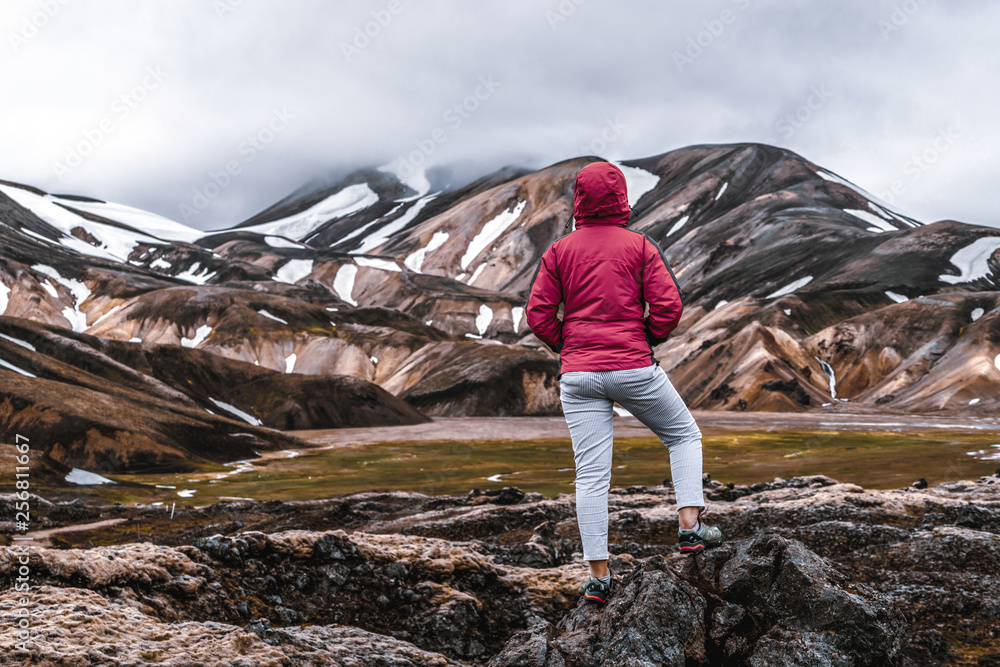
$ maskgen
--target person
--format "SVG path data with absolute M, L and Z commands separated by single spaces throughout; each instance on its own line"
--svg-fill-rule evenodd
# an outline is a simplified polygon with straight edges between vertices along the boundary
M 584 557 L 590 564 L 590 577 L 581 590 L 587 600 L 604 605 L 620 578 L 608 566 L 608 495 L 611 475 L 614 401 L 622 406 L 657 435 L 668 449 L 679 517 L 678 545 L 681 553 L 693 553 L 722 544 L 722 531 L 699 520 L 705 509 L 702 487 L 702 435 L 692 416 L 653 355 L 652 347 L 666 340 L 682 316 L 682 292 L 660 247 L 646 235 L 626 228 L 631 214 L 625 178 L 620 168 L 604 161 L 586 165 L 577 175 L 574 190 L 575 230 L 552 243 L 544 252 L 531 284 L 526 320 L 534 334 L 560 356 L 560 398 L 571 437 L 576 468 L 576 510 Z

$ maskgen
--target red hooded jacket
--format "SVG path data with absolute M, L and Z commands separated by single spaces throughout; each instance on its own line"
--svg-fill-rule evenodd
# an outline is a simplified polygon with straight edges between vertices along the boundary
M 630 214 L 624 175 L 615 165 L 597 161 L 584 167 L 577 176 L 574 201 L 575 231 L 554 241 L 544 252 L 532 283 L 527 308 L 527 321 L 534 334 L 561 355 L 561 372 L 635 369 L 655 363 L 651 346 L 664 341 L 677 325 L 682 313 L 682 294 L 661 249 L 654 241 L 642 233 L 626 229 Z M 565 304 L 563 320 L 556 317 L 560 303 Z M 649 306 L 649 317 L 643 318 L 646 302 Z

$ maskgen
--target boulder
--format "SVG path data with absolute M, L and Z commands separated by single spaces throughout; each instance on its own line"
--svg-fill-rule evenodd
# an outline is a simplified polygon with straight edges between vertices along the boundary
M 798 543 L 771 534 L 733 542 L 698 557 L 679 561 L 657 556 L 640 561 L 603 609 L 582 601 L 558 625 L 542 624 L 516 634 L 491 662 L 492 666 L 610 665 L 615 664 L 709 665 L 714 664 L 780 665 L 888 665 L 897 662 L 905 629 L 904 617 L 890 597 L 852 583 L 833 566 Z

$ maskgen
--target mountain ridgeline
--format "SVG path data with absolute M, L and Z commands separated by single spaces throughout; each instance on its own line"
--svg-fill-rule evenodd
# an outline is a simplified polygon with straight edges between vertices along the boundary
M 82 467 L 99 472 L 187 466 L 202 460 L 227 461 L 297 441 L 283 430 L 418 422 L 430 416 L 559 414 L 558 359 L 532 336 L 523 313 L 533 271 L 548 244 L 572 230 L 572 192 L 576 173 L 596 157 L 580 157 L 535 171 L 507 168 L 454 188 L 439 173 L 399 175 L 388 169 L 363 169 L 336 180 L 312 183 L 231 229 L 202 232 L 144 211 L 87 197 L 50 194 L 25 185 L 0 180 L 0 434 L 7 439 L 26 427 L 45 436 L 53 469 Z M 650 235 L 663 249 L 687 296 L 682 325 L 654 354 L 691 408 L 717 410 L 881 409 L 912 412 L 959 411 L 994 415 L 1000 406 L 1000 230 L 950 221 L 925 224 L 901 214 L 848 181 L 793 153 L 764 144 L 694 146 L 622 164 L 634 213 L 630 227 Z

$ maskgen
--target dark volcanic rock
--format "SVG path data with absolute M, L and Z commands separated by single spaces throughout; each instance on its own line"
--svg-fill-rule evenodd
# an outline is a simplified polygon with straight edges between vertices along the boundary
M 798 544 L 773 535 L 754 539 L 737 541 L 679 565 L 656 556 L 639 563 L 603 611 L 583 602 L 556 626 L 542 625 L 515 635 L 490 665 L 581 665 L 634 664 L 692 665 L 727 664 L 812 666 L 817 664 L 884 665 L 896 663 L 905 627 L 903 616 L 888 597 L 852 583 L 826 561 Z
M 78 606 L 86 616 L 105 614 L 130 627 L 175 627 L 171 646 L 215 641 L 228 661 L 239 654 L 243 627 L 255 638 L 243 648 L 251 653 L 269 646 L 310 665 L 298 652 L 322 635 L 335 644 L 352 625 L 356 643 L 371 642 L 370 656 L 418 651 L 473 663 L 576 665 L 596 664 L 789 665 L 979 665 L 1000 659 L 1000 478 L 993 476 L 921 489 L 867 490 L 819 475 L 737 487 L 707 479 L 706 490 L 713 521 L 726 532 L 725 544 L 695 558 L 676 554 L 673 489 L 658 486 L 615 489 L 609 499 L 612 566 L 625 575 L 625 583 L 605 609 L 575 605 L 585 576 L 571 495 L 552 499 L 511 489 L 434 498 L 413 493 L 363 493 L 319 502 L 231 501 L 200 508 L 182 508 L 173 521 L 159 508 L 34 503 L 41 526 L 111 518 L 131 518 L 148 539 L 173 544 L 131 543 L 87 549 L 36 549 L 30 564 L 40 603 L 62 612 L 37 617 L 58 638 Z M 12 605 L 17 546 L 0 548 L 0 604 Z M 122 656 L 155 650 L 145 635 L 123 630 L 114 635 Z M 137 534 L 112 527 L 77 536 L 77 544 L 119 542 Z M 0 522 L 13 519 L 10 497 L 0 500 Z M 53 655 L 58 646 L 42 643 L 39 655 Z M 106 664 L 94 656 L 78 664 Z M 436 664 L 424 655 L 413 664 Z

